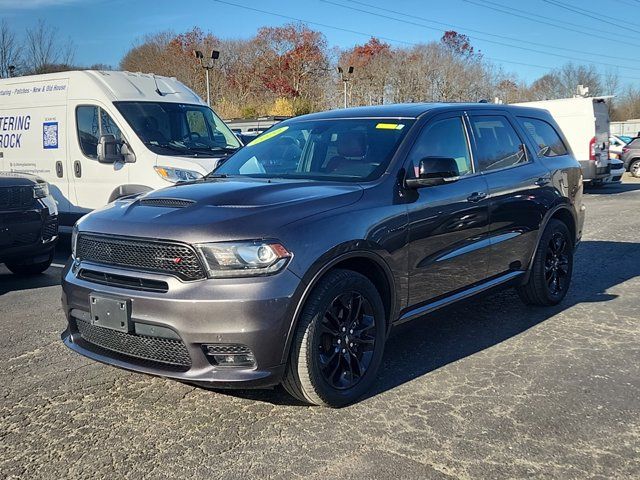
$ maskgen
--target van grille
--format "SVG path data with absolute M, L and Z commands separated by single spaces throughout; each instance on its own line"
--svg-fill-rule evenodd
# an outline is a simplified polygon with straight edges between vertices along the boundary
M 33 188 L 30 186 L 14 186 L 10 187 L 0 187 L 0 209 L 7 210 L 22 209 L 31 207 L 34 198 L 33 193 Z
M 145 336 L 127 333 L 96 326 L 82 320 L 74 318 L 78 332 L 84 341 L 92 345 L 114 353 L 108 353 L 107 356 L 118 358 L 119 354 L 125 357 L 123 361 L 131 361 L 144 364 L 149 363 L 156 367 L 173 369 L 186 372 L 191 366 L 191 359 L 185 344 L 182 340 Z M 98 353 L 106 353 L 98 351 Z
M 164 273 L 176 276 L 184 280 L 197 280 L 205 278 L 205 272 L 196 253 L 190 246 L 178 243 L 137 239 L 120 237 L 107 237 L 99 235 L 81 234 L 77 242 L 77 257 L 82 260 L 107 265 L 123 267 L 130 269 Z

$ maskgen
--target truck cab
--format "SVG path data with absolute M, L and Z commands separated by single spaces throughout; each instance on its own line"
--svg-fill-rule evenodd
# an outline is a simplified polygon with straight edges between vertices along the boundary
M 196 179 L 212 171 L 220 161 L 240 147 L 240 142 L 220 118 L 190 89 L 175 79 L 149 74 L 107 71 L 72 71 L 62 73 L 22 77 L 0 80 L 0 94 L 3 100 L 0 109 L 0 128 L 3 134 L 0 138 L 0 171 L 35 173 L 49 183 L 59 211 L 61 225 L 68 228 L 81 216 L 118 198 L 167 186 L 177 182 Z

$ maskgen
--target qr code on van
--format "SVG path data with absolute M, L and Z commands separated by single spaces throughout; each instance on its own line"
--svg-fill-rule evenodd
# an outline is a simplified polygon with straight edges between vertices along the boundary
M 58 148 L 58 122 L 44 122 L 43 125 L 43 149 L 54 149 Z

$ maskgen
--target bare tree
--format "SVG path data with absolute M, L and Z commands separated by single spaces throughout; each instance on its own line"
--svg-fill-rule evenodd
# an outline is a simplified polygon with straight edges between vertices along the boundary
M 69 39 L 65 41 L 61 41 L 59 37 L 59 32 L 57 28 L 50 26 L 40 18 L 35 26 L 26 30 L 26 43 L 25 47 L 26 53 L 25 63 L 31 73 L 45 73 L 48 71 L 59 69 L 59 64 L 70 66 L 73 62 L 75 51 L 74 43 Z
M 15 34 L 10 28 L 5 18 L 0 21 L 0 78 L 8 78 L 11 74 L 9 67 L 14 67 L 19 73 L 21 65 L 21 60 L 22 46 L 17 40 Z

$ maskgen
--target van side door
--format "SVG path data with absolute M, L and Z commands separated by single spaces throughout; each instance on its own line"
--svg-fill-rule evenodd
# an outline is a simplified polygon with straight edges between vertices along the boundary
M 516 120 L 505 111 L 489 112 L 483 111 L 469 116 L 476 158 L 482 175 L 488 184 L 489 194 L 489 234 L 491 241 L 491 251 L 488 261 L 488 276 L 495 276 L 526 269 L 530 261 L 537 242 L 539 229 L 545 214 L 553 200 L 553 191 L 549 170 L 537 160 Z
M 123 140 L 121 130 L 113 118 L 105 108 L 99 105 L 91 103 L 80 103 L 70 108 L 75 130 L 69 133 L 71 139 L 69 149 L 72 166 L 73 187 L 75 192 L 75 212 L 82 214 L 107 204 L 111 194 L 117 187 L 128 183 L 129 177 L 129 165 L 123 162 L 107 163 L 99 163 L 97 157 L 97 147 L 101 135 L 111 134 L 115 136 L 117 140 Z
M 467 126 L 461 110 L 433 117 L 422 129 L 406 160 L 405 167 L 408 177 L 416 177 L 420 160 L 432 157 L 453 158 L 458 166 L 459 180 L 441 185 L 424 187 L 409 192 L 408 214 L 409 230 L 409 307 L 425 303 L 485 279 L 489 242 L 486 237 L 488 229 L 488 189 L 484 177 L 478 174 L 473 163 Z

